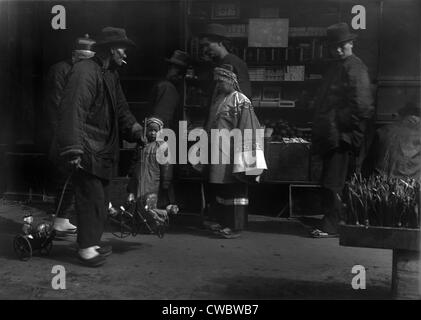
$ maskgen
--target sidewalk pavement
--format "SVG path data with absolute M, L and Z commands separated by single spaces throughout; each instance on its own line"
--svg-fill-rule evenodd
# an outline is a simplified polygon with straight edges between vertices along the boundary
M 0 299 L 225 299 L 391 299 L 391 289 L 392 252 L 387 250 L 341 247 L 337 238 L 323 239 L 312 239 L 307 236 L 307 228 L 298 221 L 262 216 L 250 216 L 248 229 L 237 239 L 218 239 L 201 229 L 184 225 L 172 225 L 163 239 L 146 233 L 120 240 L 107 231 L 103 237 L 104 243 L 112 245 L 113 253 L 103 267 L 92 269 L 80 265 L 76 258 L 75 236 L 62 241 L 55 241 L 49 257 L 34 255 L 27 263 L 17 259 L 13 250 L 13 237 L 21 231 L 24 210 L 30 210 L 39 222 L 48 217 L 45 212 L 32 206 L 0 201 Z M 355 275 L 351 272 L 353 265 L 363 265 L 366 270 L 366 290 L 352 290 L 351 281 Z M 56 265 L 63 265 L 66 271 L 66 290 L 54 290 L 51 285 L 54 275 L 51 268 Z

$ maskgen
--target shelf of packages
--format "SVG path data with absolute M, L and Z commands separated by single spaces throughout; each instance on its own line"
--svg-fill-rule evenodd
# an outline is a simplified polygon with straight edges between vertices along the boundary
M 306 79 L 304 80 L 299 80 L 295 81 L 289 80 L 280 80 L 276 81 L 270 80 L 251 80 L 251 83 L 256 84 L 270 85 L 289 84 L 295 84 L 312 83 L 316 83 L 321 81 L 323 79 Z
M 316 59 L 318 60 L 314 60 L 292 61 L 288 61 L 290 60 L 285 61 L 263 62 L 259 63 L 249 61 L 245 61 L 249 69 L 252 68 L 265 68 L 263 67 L 272 68 L 280 68 L 285 67 L 289 65 L 320 65 L 329 63 L 329 60 L 323 59 Z

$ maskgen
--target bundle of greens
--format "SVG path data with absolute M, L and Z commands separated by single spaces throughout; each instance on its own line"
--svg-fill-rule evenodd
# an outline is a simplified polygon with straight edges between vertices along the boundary
M 420 228 L 419 201 L 420 184 L 412 179 L 389 178 L 381 176 L 372 176 L 367 179 L 355 174 L 346 184 L 343 196 L 343 201 L 347 215 L 347 223 L 350 224 L 392 227 L 413 228 Z

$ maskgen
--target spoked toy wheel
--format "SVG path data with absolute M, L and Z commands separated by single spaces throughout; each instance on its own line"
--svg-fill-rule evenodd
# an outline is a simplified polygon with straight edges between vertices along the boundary
M 44 245 L 44 246 L 39 249 L 39 253 L 43 256 L 48 256 L 50 253 L 52 249 L 53 244 L 52 240 L 47 240 Z
M 21 235 L 17 235 L 14 240 L 14 250 L 16 254 L 20 260 L 25 261 L 29 260 L 32 256 L 32 248 L 30 243 L 27 237 Z
M 165 225 L 159 225 L 158 227 L 157 225 L 156 232 L 157 236 L 162 239 L 164 237 L 166 229 Z
M 117 217 L 110 217 L 110 221 L 115 228 L 117 228 L 117 230 L 113 231 L 112 234 L 116 237 L 121 238 L 125 238 L 131 235 L 132 231 L 128 223 L 132 222 L 128 220 L 130 219 L 123 218 L 121 214 Z

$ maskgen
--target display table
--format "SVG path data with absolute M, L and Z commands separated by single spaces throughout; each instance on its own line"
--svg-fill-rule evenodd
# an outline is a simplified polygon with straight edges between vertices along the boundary
M 392 293 L 394 298 L 399 299 L 421 299 L 421 269 L 420 252 L 421 242 L 419 229 L 393 228 L 387 227 L 369 227 L 350 225 L 344 225 L 339 227 L 340 245 L 344 246 L 374 248 L 389 249 L 393 249 L 392 280 Z

